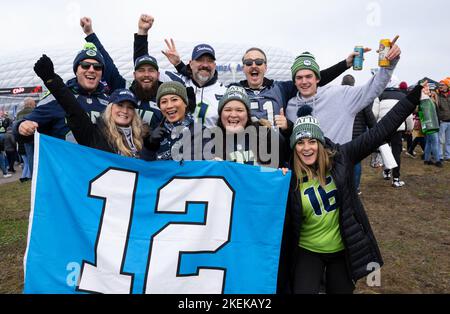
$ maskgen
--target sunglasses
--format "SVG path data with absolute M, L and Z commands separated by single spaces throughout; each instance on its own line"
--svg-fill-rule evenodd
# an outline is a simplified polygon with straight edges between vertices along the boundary
M 90 68 L 92 65 L 95 71 L 99 71 L 103 69 L 103 65 L 100 63 L 94 63 L 83 61 L 82 60 L 79 64 L 82 68 L 82 69 L 86 70 L 90 69 Z
M 261 65 L 266 63 L 267 62 L 263 59 L 245 59 L 244 61 L 243 59 L 243 64 L 247 66 L 252 66 L 254 62 L 257 66 L 261 66 Z

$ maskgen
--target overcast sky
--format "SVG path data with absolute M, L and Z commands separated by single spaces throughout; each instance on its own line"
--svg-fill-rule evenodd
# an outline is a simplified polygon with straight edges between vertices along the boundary
M 30 1 L 9 1 L 1 1 L 0 20 L 1 47 L 0 55 L 33 49 L 44 52 L 51 46 L 75 47 L 74 53 L 83 45 L 84 37 L 78 21 L 81 16 L 90 16 L 93 20 L 94 30 L 106 46 L 131 41 L 133 33 L 137 31 L 137 19 L 142 12 L 154 15 L 155 22 L 150 35 L 153 41 L 171 37 L 179 41 L 239 43 L 250 46 L 267 45 L 285 49 L 296 55 L 306 50 L 314 54 L 320 66 L 324 68 L 344 59 L 353 49 L 354 45 L 363 45 L 374 49 L 365 56 L 364 71 L 352 72 L 360 84 L 370 77 L 369 69 L 377 66 L 377 55 L 376 51 L 380 38 L 393 38 L 396 33 L 400 35 L 398 43 L 402 51 L 402 58 L 394 74 L 400 79 L 412 83 L 425 76 L 438 80 L 450 75 L 450 40 L 449 36 L 450 22 L 450 5 L 448 0 L 429 0 L 425 2 L 416 0 L 367 0 L 363 1 L 353 0 L 328 1 L 322 0 L 309 1 L 293 0 L 228 0 L 224 1 L 208 0 L 175 0 L 167 1 L 135 0 L 126 2 L 121 0 L 78 1 L 72 0 L 52 1 L 48 0 Z

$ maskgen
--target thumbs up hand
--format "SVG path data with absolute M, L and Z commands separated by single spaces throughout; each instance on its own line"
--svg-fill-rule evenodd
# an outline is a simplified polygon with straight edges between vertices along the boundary
M 275 115 L 275 121 L 274 119 L 275 125 L 275 126 L 281 128 L 279 129 L 285 130 L 288 128 L 288 124 L 286 116 L 285 118 L 284 109 L 282 108 L 280 109 L 280 113 L 279 115 Z

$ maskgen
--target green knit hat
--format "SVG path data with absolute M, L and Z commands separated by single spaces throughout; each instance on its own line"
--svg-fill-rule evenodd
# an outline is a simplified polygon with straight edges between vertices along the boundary
M 310 53 L 308 52 L 304 52 L 296 58 L 292 66 L 291 65 L 292 78 L 294 82 L 295 80 L 295 76 L 298 71 L 303 69 L 307 69 L 313 71 L 316 75 L 319 80 L 320 80 L 320 68 L 316 61 L 314 56 Z
M 246 107 L 248 112 L 249 110 L 250 112 L 250 101 L 245 89 L 244 87 L 233 85 L 235 86 L 230 86 L 220 100 L 218 106 L 218 114 L 220 115 L 223 108 L 226 104 L 227 103 L 232 100 L 236 100 L 241 101 Z
M 165 82 L 159 86 L 157 93 L 156 100 L 159 108 L 161 96 L 162 97 L 166 95 L 176 95 L 180 97 L 184 102 L 187 107 L 188 103 L 188 100 L 186 88 L 184 85 L 179 82 L 173 81 L 168 81 L 170 82 Z
M 311 115 L 312 111 L 311 107 L 307 105 L 303 105 L 299 110 L 298 114 L 299 118 L 297 119 L 294 125 L 292 134 L 290 138 L 290 145 L 292 149 L 293 149 L 297 142 L 302 139 L 307 138 L 312 139 L 316 139 L 325 145 L 325 140 L 323 132 L 320 127 L 319 123 L 317 119 Z

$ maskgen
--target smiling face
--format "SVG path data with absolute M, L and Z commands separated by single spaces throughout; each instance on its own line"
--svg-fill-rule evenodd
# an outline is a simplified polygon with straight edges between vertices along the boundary
M 248 82 L 249 87 L 253 89 L 259 89 L 263 85 L 263 81 L 265 74 L 267 71 L 267 61 L 264 55 L 260 51 L 256 50 L 251 50 L 246 53 L 243 58 L 243 71 L 245 75 Z M 261 62 L 261 60 L 265 62 L 259 65 L 256 64 Z M 252 61 L 251 65 L 247 65 L 247 60 L 249 63 Z
M 135 109 L 132 103 L 128 101 L 124 101 L 117 104 L 115 103 L 112 104 L 111 111 L 112 118 L 115 124 L 122 127 L 125 127 L 130 126 L 135 114 Z
M 168 94 L 170 95 L 161 96 L 159 104 L 160 109 L 163 115 L 170 123 L 174 123 L 183 120 L 185 116 L 186 110 L 186 105 L 180 96 Z
M 317 86 L 319 81 L 313 71 L 306 69 L 302 69 L 297 72 L 295 76 L 295 84 L 302 97 L 307 98 L 312 96 L 316 94 L 317 92 Z
M 310 166 L 314 165 L 317 160 L 318 156 L 318 141 L 315 139 L 310 139 L 306 138 L 304 139 L 300 139 L 297 143 L 295 147 L 295 148 L 297 155 L 303 163 L 309 166 Z
M 244 130 L 247 124 L 248 120 L 248 114 L 246 106 L 242 102 L 238 100 L 231 100 L 225 104 L 222 110 L 220 118 L 223 126 L 227 132 L 232 133 L 238 133 Z
M 89 68 L 85 69 L 79 64 L 77 67 L 76 75 L 78 84 L 87 92 L 92 92 L 96 90 L 102 76 L 102 70 L 95 70 L 93 65 L 90 65 Z M 98 64 L 98 61 L 94 59 L 86 59 L 81 61 L 94 64 Z
M 148 64 L 142 64 L 134 73 L 134 78 L 136 82 L 140 85 L 143 90 L 151 90 L 155 85 L 158 81 L 159 77 L 159 72 L 152 65 Z
M 203 86 L 205 84 L 211 79 L 213 78 L 216 69 L 216 65 L 215 61 L 212 56 L 208 54 L 204 54 L 195 60 L 191 60 L 189 64 L 192 71 L 192 75 L 194 80 L 196 81 L 199 86 Z

